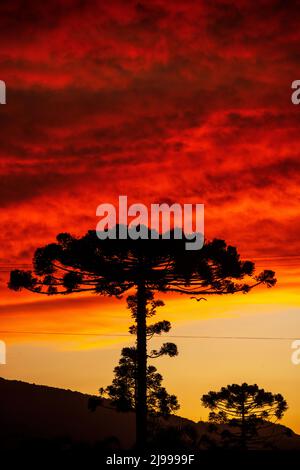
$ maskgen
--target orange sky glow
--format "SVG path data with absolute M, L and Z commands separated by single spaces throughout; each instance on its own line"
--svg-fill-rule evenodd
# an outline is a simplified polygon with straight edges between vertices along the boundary
M 97 226 L 96 207 L 103 202 L 116 203 L 119 195 L 126 194 L 130 203 L 205 203 L 205 235 L 207 239 L 220 238 L 237 247 L 243 259 L 255 260 L 258 272 L 265 268 L 275 270 L 278 283 L 271 289 L 260 287 L 246 295 L 240 294 L 209 299 L 199 303 L 182 296 L 162 296 L 166 304 L 156 317 L 171 320 L 179 351 L 178 358 L 159 359 L 156 364 L 164 376 L 169 391 L 178 395 L 181 415 L 197 420 L 207 418 L 207 412 L 200 407 L 199 397 L 208 391 L 236 381 L 256 382 L 267 389 L 284 395 L 290 407 L 283 422 L 300 433 L 300 367 L 291 363 L 291 340 L 186 339 L 181 336 L 223 336 L 300 337 L 300 212 L 299 108 L 291 103 L 291 82 L 299 77 L 299 24 L 292 2 L 262 1 L 260 7 L 249 1 L 161 1 L 144 2 L 100 1 L 35 2 L 30 0 L 25 12 L 20 0 L 0 4 L 1 78 L 8 87 L 7 104 L 0 107 L 1 133 L 0 160 L 0 338 L 7 342 L 7 365 L 0 365 L 0 376 L 94 393 L 110 381 L 122 346 L 132 343 L 132 337 L 108 335 L 127 334 L 131 320 L 125 301 L 93 296 L 48 297 L 8 291 L 9 268 L 29 266 L 35 249 L 54 240 L 58 232 L 70 232 L 78 236 Z M 69 336 L 55 334 L 68 331 Z

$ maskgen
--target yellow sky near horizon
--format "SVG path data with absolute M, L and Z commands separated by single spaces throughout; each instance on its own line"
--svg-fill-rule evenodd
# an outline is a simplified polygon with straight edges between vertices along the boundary
M 282 267 L 277 270 L 278 285 L 271 289 L 260 287 L 245 295 L 212 296 L 206 301 L 197 302 L 185 296 L 162 295 L 165 305 L 150 322 L 162 319 L 171 320 L 172 328 L 170 334 L 152 340 L 150 347 L 154 348 L 165 341 L 173 341 L 178 345 L 179 355 L 175 358 L 160 358 L 154 363 L 162 374 L 168 391 L 177 395 L 181 406 L 180 415 L 194 420 L 207 419 L 207 411 L 200 406 L 200 396 L 210 390 L 215 390 L 230 383 L 254 382 L 270 391 L 283 394 L 290 406 L 282 422 L 300 434 L 300 405 L 299 401 L 300 367 L 291 363 L 291 340 L 195 338 L 195 336 L 229 337 L 300 338 L 300 301 L 298 269 Z M 0 376 L 75 390 L 96 394 L 99 387 L 111 383 L 113 367 L 117 364 L 122 346 L 133 344 L 134 338 L 126 335 L 129 326 L 132 322 L 124 301 L 93 296 L 43 299 L 34 295 L 26 297 L 25 302 L 1 305 L 1 330 L 17 330 L 24 333 L 0 333 L 0 338 L 7 342 L 7 365 L 0 366 Z M 69 335 L 54 334 L 61 332 L 73 333 Z

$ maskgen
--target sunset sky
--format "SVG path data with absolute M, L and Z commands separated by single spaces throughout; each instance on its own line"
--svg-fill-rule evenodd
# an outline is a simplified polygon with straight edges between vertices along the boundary
M 131 323 L 125 301 L 92 296 L 48 297 L 9 291 L 7 285 L 10 269 L 29 266 L 35 249 L 53 241 L 59 231 L 80 235 L 97 226 L 96 207 L 103 202 L 116 203 L 119 195 L 128 195 L 129 203 L 205 203 L 205 238 L 222 238 L 237 247 L 242 257 L 256 262 L 258 272 L 265 268 L 275 270 L 278 283 L 273 289 L 260 288 L 246 295 L 240 294 L 198 302 L 183 297 L 163 296 L 166 306 L 160 310 L 157 318 L 171 320 L 173 327 L 170 335 L 273 337 L 300 338 L 300 210 L 300 164 L 299 151 L 300 107 L 291 103 L 291 82 L 300 78 L 299 30 L 299 1 L 244 1 L 120 1 L 74 0 L 43 2 L 14 0 L 0 2 L 0 77 L 7 85 L 7 104 L 0 106 L 1 141 L 0 182 L 0 338 L 7 342 L 7 366 L 0 365 L 0 376 L 94 393 L 99 387 L 109 384 L 122 347 L 132 343 L 132 337 L 82 335 L 88 333 L 104 335 L 126 334 Z M 200 407 L 199 396 L 229 383 L 246 381 L 283 394 L 291 408 L 282 422 L 300 433 L 300 367 L 291 363 L 291 340 L 277 340 L 174 338 L 179 350 L 178 358 L 158 360 L 155 364 L 164 376 L 168 391 L 177 395 L 181 404 L 180 415 L 197 420 L 207 418 L 207 411 Z M 74 336 L 37 334 L 69 332 Z M 153 347 L 164 340 L 154 339 Z

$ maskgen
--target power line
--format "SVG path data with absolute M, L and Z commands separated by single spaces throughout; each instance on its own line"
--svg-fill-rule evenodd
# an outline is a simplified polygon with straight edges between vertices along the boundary
M 39 331 L 41 332 L 33 331 L 9 330 L 0 330 L 0 334 L 19 334 L 42 335 L 72 336 L 82 336 L 105 337 L 132 337 L 132 335 L 123 333 L 93 333 L 89 332 L 83 333 L 77 332 L 61 332 Z M 197 339 L 210 339 L 233 340 L 258 340 L 285 341 L 291 341 L 300 339 L 300 333 L 298 337 L 268 337 L 246 336 L 224 336 L 202 335 L 168 335 L 167 338 Z M 161 335 L 154 335 L 154 337 L 161 338 Z

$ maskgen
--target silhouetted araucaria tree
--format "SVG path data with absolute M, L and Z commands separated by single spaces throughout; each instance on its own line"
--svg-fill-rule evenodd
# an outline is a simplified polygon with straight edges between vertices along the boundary
M 136 422 L 137 444 L 141 449 L 145 448 L 147 433 L 147 379 L 146 375 L 147 365 L 147 333 L 146 316 L 149 293 L 162 292 L 170 292 L 189 295 L 224 295 L 239 292 L 246 292 L 260 284 L 265 284 L 270 287 L 276 283 L 273 271 L 264 271 L 258 275 L 254 275 L 254 264 L 249 261 L 241 261 L 235 247 L 229 246 L 222 240 L 215 240 L 205 243 L 202 249 L 197 251 L 187 251 L 185 245 L 186 239 L 177 240 L 171 235 L 171 239 L 150 239 L 150 230 L 148 239 L 110 239 L 100 240 L 95 231 L 90 231 L 79 239 L 67 233 L 62 233 L 57 236 L 57 242 L 36 250 L 33 261 L 34 272 L 15 270 L 11 272 L 9 287 L 15 290 L 23 288 L 36 293 L 48 295 L 63 295 L 82 292 L 88 292 L 120 298 L 125 292 L 134 289 L 136 293 L 137 373 L 137 393 Z
M 257 384 L 250 385 L 245 383 L 241 384 L 233 384 L 226 387 L 222 387 L 220 391 L 211 391 L 207 394 L 202 396 L 201 401 L 204 406 L 210 409 L 209 420 L 214 423 L 229 425 L 236 432 L 224 431 L 222 435 L 223 439 L 231 445 L 244 449 L 255 448 L 262 440 L 266 444 L 268 438 L 273 436 L 266 433 L 266 428 L 272 427 L 272 423 L 281 419 L 288 407 L 287 403 L 281 394 L 274 394 L 263 389 L 259 388 Z M 259 437 L 259 429 L 263 434 Z
M 116 410 L 124 412 L 135 411 L 136 407 L 136 366 L 137 352 L 136 347 L 127 347 L 122 349 L 121 356 L 119 363 L 114 369 L 114 378 L 111 385 L 99 389 L 100 397 L 91 397 L 89 401 L 89 407 L 92 411 L 99 405 L 103 404 L 103 398 L 108 398 L 111 404 Z M 167 418 L 171 414 L 179 409 L 178 401 L 176 396 L 167 392 L 166 388 L 162 386 L 163 377 L 153 365 L 147 365 L 147 407 L 148 415 L 155 417 L 162 417 Z

